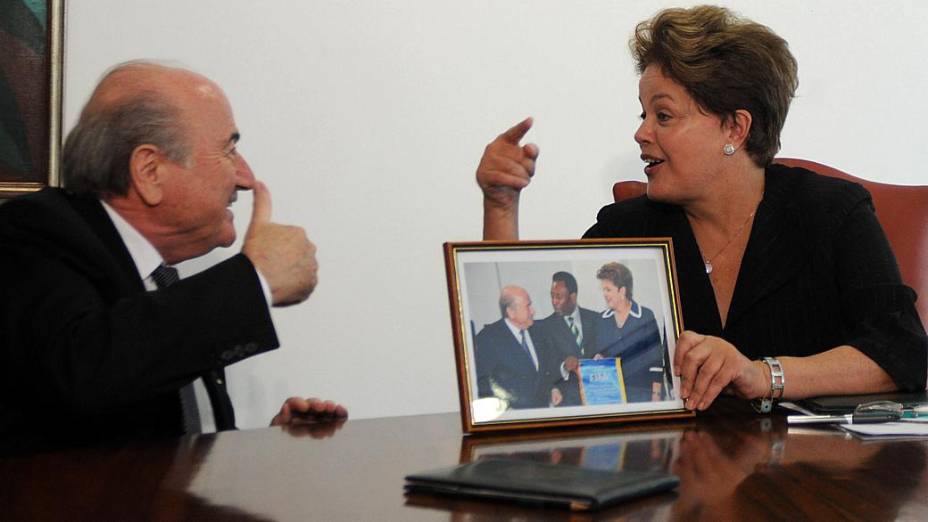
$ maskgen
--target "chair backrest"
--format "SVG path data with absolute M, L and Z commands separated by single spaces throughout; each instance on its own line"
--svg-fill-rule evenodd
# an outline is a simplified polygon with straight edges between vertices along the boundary
M 923 324 L 928 326 L 928 186 L 909 186 L 880 183 L 859 178 L 834 168 L 807 160 L 791 158 L 776 158 L 774 162 L 793 167 L 801 167 L 819 174 L 848 180 L 861 184 L 871 193 L 876 210 L 876 215 L 884 230 L 898 262 L 903 281 L 917 292 L 919 297 L 916 306 Z M 620 201 L 645 194 L 648 184 L 638 181 L 624 181 L 613 184 L 614 201 Z
M 646 194 L 647 189 L 647 183 L 639 181 L 622 181 L 614 183 L 613 190 L 614 201 L 619 202 Z

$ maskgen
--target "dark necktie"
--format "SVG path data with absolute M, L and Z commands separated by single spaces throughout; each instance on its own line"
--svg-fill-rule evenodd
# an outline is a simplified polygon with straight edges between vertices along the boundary
M 161 264 L 152 272 L 151 276 L 158 288 L 164 288 L 172 285 L 178 281 L 179 279 L 178 271 L 174 268 Z
M 520 330 L 521 340 L 521 345 L 523 349 L 536 369 L 537 371 L 537 365 L 536 365 L 527 341 L 526 330 L 522 329 L 524 330 Z
M 574 320 L 573 316 L 566 316 L 569 324 L 569 328 L 574 337 L 577 346 L 582 348 L 582 336 L 580 331 L 577 325 Z
M 182 409 L 184 429 L 185 433 L 199 433 L 201 429 L 200 417 L 195 394 L 193 382 L 181 387 L 178 391 Z M 161 264 L 152 272 L 151 276 L 158 288 L 165 288 L 171 286 L 179 280 L 178 272 L 175 268 L 166 266 Z

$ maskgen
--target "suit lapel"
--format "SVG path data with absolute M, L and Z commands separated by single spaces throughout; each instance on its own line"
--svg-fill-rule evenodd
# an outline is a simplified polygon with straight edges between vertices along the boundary
M 93 231 L 114 263 L 119 267 L 118 272 L 126 277 L 120 279 L 113 290 L 120 296 L 126 296 L 145 291 L 145 286 L 132 257 L 106 211 L 98 200 L 90 198 L 70 197 L 71 207 L 80 215 Z M 221 368 L 216 370 L 211 370 L 201 375 L 213 412 L 217 431 L 235 429 L 234 409 L 226 388 L 224 370 Z M 113 277 L 107 277 L 103 281 L 112 281 Z
M 513 334 L 504 321 L 500 321 L 500 333 L 506 339 L 506 343 L 511 349 L 522 361 L 522 365 L 534 372 L 536 372 L 535 364 L 528 352 L 524 349 L 519 340 Z M 539 352 L 537 329 L 533 327 L 527 330 L 530 337 L 535 348 L 536 355 L 539 359 L 539 369 L 541 366 L 541 360 Z
M 118 268 L 117 273 L 126 276 L 119 279 L 116 290 L 122 296 L 134 294 L 145 290 L 142 278 L 125 245 L 108 215 L 99 200 L 93 198 L 77 197 L 70 196 L 69 199 L 72 207 L 88 225 L 102 245 L 103 249 L 108 253 L 110 258 Z M 105 280 L 112 280 L 112 276 L 108 275 Z
M 769 175 L 769 168 L 766 176 L 765 197 L 758 209 L 754 225 L 744 254 L 729 310 L 726 328 L 734 324 L 754 305 L 788 281 L 803 265 L 811 248 L 810 241 L 816 241 L 810 235 L 804 232 L 802 211 L 790 197 L 791 185 L 785 177 L 778 174 Z
M 565 342 L 569 341 L 576 345 L 572 333 L 569 329 L 563 316 L 558 315 L 557 313 L 553 313 L 549 318 L 553 333 L 558 336 L 560 342 Z
M 595 351 L 597 324 L 599 316 L 596 312 L 583 308 L 577 307 L 580 311 L 581 322 L 583 330 L 583 336 L 581 350 L 581 355 L 585 357 L 589 357 L 593 355 Z

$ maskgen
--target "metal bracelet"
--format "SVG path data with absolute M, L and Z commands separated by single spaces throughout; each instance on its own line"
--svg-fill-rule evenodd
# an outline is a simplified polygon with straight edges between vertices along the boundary
M 770 398 L 777 401 L 783 397 L 785 386 L 785 377 L 782 365 L 775 357 L 766 357 L 762 360 L 770 367 L 771 377 Z
M 765 396 L 751 401 L 751 405 L 757 412 L 766 414 L 771 412 L 776 402 L 783 397 L 785 385 L 785 378 L 782 365 L 776 358 L 770 357 L 764 357 L 763 362 L 770 368 L 771 379 L 769 397 Z

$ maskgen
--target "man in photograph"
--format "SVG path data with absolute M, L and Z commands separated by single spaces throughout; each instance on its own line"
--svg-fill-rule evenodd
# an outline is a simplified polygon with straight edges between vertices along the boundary
M 592 358 L 595 353 L 597 339 L 596 330 L 599 314 L 593 311 L 577 306 L 578 288 L 576 279 L 570 272 L 558 271 L 552 275 L 551 301 L 554 312 L 539 323 L 553 346 L 560 354 L 560 371 L 565 382 L 560 387 L 563 392 L 562 406 L 581 405 L 578 375 L 579 359 Z
M 476 370 L 478 385 L 478 397 L 483 398 L 494 397 L 506 402 L 509 408 L 540 408 L 559 404 L 562 400 L 561 391 L 556 388 L 556 382 L 561 379 L 558 367 L 560 363 L 559 354 L 555 351 L 538 326 L 534 325 L 534 310 L 528 293 L 522 287 L 511 285 L 501 289 L 499 304 L 501 319 L 484 327 L 476 336 Z

